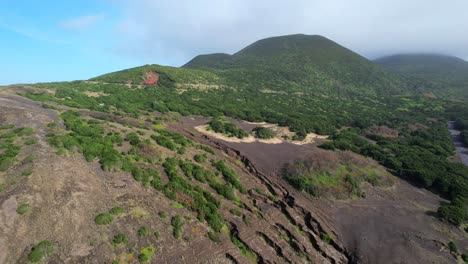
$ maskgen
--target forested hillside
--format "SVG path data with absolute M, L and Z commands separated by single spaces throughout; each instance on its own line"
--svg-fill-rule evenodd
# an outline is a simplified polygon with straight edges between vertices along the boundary
M 450 56 L 431 54 L 410 54 L 406 55 L 397 55 L 381 58 L 374 61 L 391 71 L 403 77 L 413 88 L 423 93 L 432 93 L 436 96 L 444 98 L 459 99 L 468 99 L 468 62 L 459 58 Z

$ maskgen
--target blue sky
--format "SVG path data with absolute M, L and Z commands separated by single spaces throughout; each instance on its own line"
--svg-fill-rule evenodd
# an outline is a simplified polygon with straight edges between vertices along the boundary
M 81 0 L 77 1 L 27 0 L 0 0 L 0 84 L 25 83 L 86 79 L 108 72 L 149 63 L 176 66 L 180 66 L 198 54 L 216 52 L 233 53 L 253 42 L 264 37 L 299 33 L 323 35 L 369 58 L 373 58 L 396 53 L 433 52 L 453 55 L 468 59 L 468 20 L 465 13 L 468 8 L 468 0 L 435 1 L 428 4 L 427 0 L 329 0 L 325 1 L 313 0 L 177 0 Z

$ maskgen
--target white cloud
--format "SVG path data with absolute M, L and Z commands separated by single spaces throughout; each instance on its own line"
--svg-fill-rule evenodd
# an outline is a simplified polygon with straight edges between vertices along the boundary
M 116 29 L 119 51 L 123 51 L 133 57 L 143 58 L 149 62 L 160 63 L 181 64 L 201 53 L 224 52 L 232 53 L 259 39 L 271 36 L 298 33 L 323 35 L 370 58 L 393 53 L 408 52 L 433 52 L 451 54 L 462 57 L 468 57 L 468 21 L 465 13 L 468 8 L 468 1 L 464 0 L 441 1 L 411 0 L 330 0 L 326 1 L 310 0 L 178 0 L 135 0 L 129 1 L 119 0 L 124 15 Z
M 59 22 L 59 25 L 63 28 L 69 30 L 77 31 L 89 29 L 104 18 L 104 14 L 96 14 L 94 15 L 88 15 L 72 18 Z

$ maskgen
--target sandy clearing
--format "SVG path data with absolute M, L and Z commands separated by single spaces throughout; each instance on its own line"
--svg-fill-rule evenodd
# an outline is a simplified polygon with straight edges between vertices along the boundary
M 220 133 L 217 133 L 209 129 L 209 125 L 201 125 L 193 127 L 198 131 L 204 134 L 227 142 L 240 143 L 251 143 L 258 142 L 268 144 L 280 144 L 286 142 L 298 145 L 312 144 L 315 143 L 319 140 L 324 140 L 328 138 L 328 136 L 324 136 L 313 133 L 309 133 L 303 141 L 286 139 L 284 138 L 291 138 L 296 134 L 290 131 L 288 127 L 281 127 L 276 124 L 274 124 L 263 122 L 252 122 L 242 121 L 247 124 L 259 126 L 271 129 L 276 136 L 270 139 L 258 139 L 251 135 L 242 139 L 234 137 L 229 137 Z
M 230 137 L 224 135 L 224 134 L 213 132 L 215 131 L 209 130 L 208 125 L 200 125 L 202 126 L 197 126 L 194 128 L 198 131 L 202 133 L 221 140 L 229 142 L 238 143 L 250 143 L 259 142 L 267 144 L 279 144 L 283 142 L 283 140 L 276 138 L 269 139 L 267 140 L 261 139 L 257 139 L 253 136 L 251 135 L 242 139 L 240 139 L 236 137 Z

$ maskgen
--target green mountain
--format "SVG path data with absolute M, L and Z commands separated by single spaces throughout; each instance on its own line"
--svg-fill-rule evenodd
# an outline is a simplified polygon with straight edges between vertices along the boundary
M 387 93 L 392 92 L 400 92 L 401 84 L 399 79 L 393 76 L 374 63 L 346 48 L 324 37 L 316 35 L 305 35 L 300 34 L 268 38 L 257 41 L 231 56 L 224 54 L 199 55 L 183 66 L 184 68 L 212 70 L 222 70 L 225 75 L 230 76 L 238 74 L 245 74 L 246 70 L 250 73 L 250 77 L 256 82 L 260 80 L 271 85 L 287 81 L 314 89 L 318 87 L 325 89 L 335 89 L 339 87 L 348 91 Z
M 431 54 L 410 54 L 406 55 L 397 55 L 381 58 L 374 61 L 391 71 L 400 75 L 415 88 L 423 92 L 431 92 L 440 97 L 468 98 L 468 62 L 456 57 L 450 56 Z

